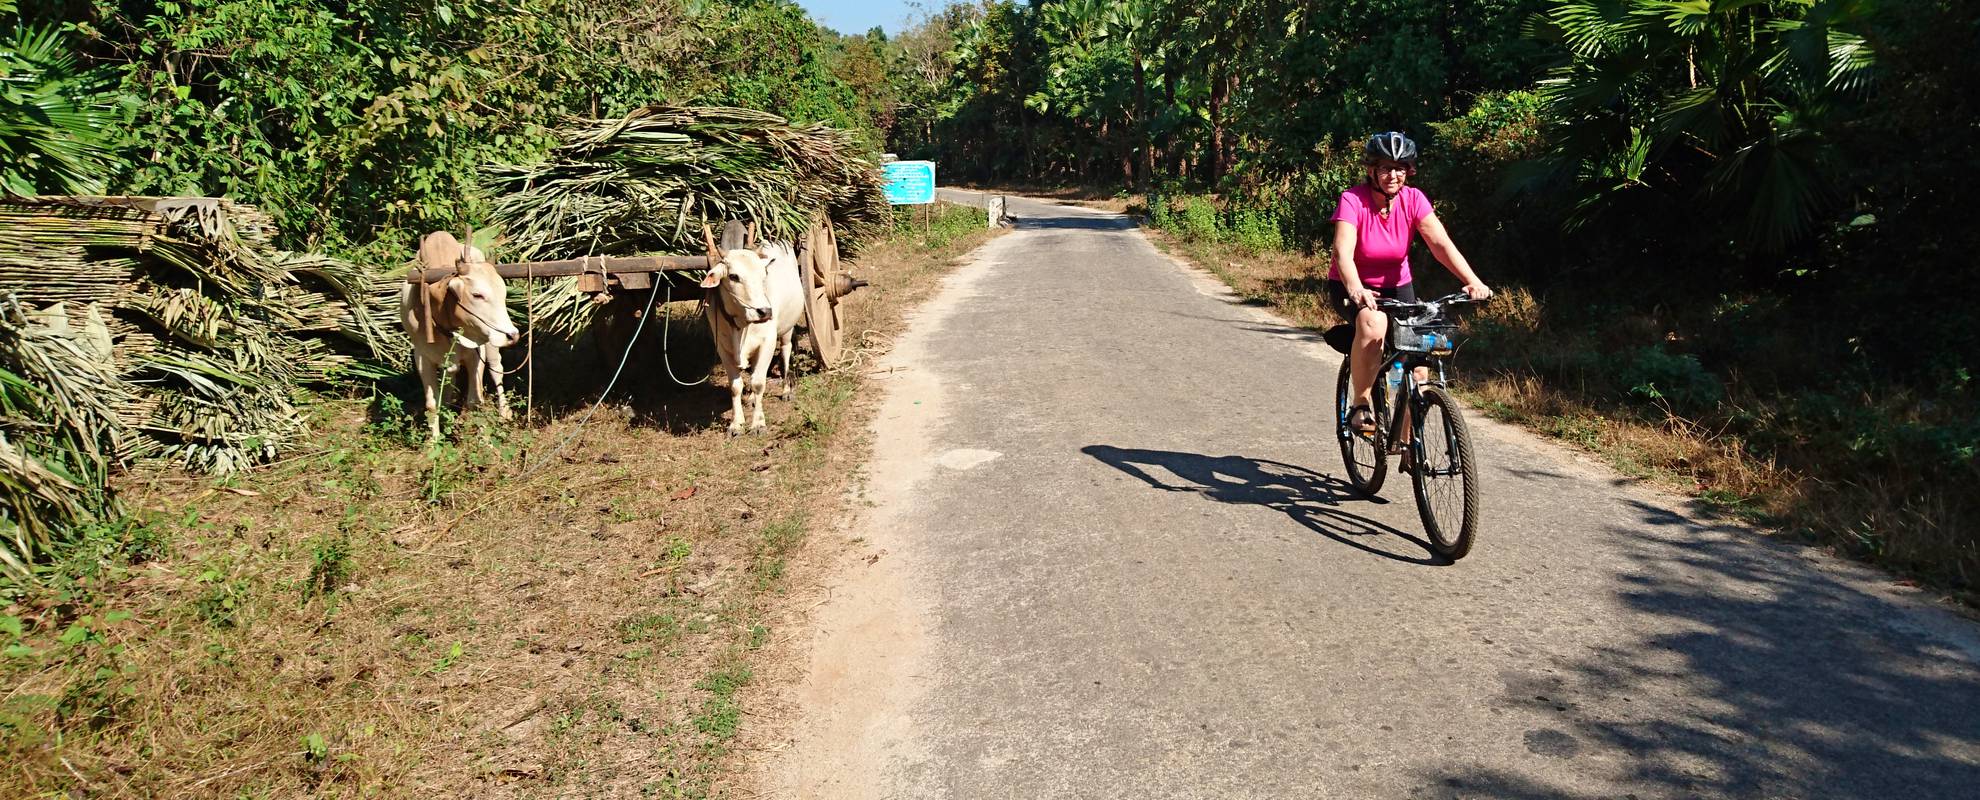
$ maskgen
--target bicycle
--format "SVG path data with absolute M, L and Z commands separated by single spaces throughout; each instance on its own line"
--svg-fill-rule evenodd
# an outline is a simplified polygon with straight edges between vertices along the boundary
M 1353 404 L 1350 395 L 1350 359 L 1344 357 L 1337 380 L 1337 434 L 1351 485 L 1364 494 L 1375 498 L 1387 475 L 1389 454 L 1407 454 L 1417 507 L 1434 552 L 1452 562 L 1465 556 L 1472 547 L 1479 514 L 1477 467 L 1465 419 L 1445 383 L 1445 362 L 1454 351 L 1455 325 L 1444 313 L 1453 306 L 1474 301 L 1458 292 L 1433 301 L 1410 303 L 1382 298 L 1377 305 L 1391 316 L 1382 364 L 1372 388 L 1370 410 L 1374 417 L 1374 430 L 1364 433 L 1354 431 L 1349 418 Z M 1435 378 L 1419 384 L 1416 367 L 1434 367 Z M 1409 428 L 1409 440 L 1401 442 L 1405 423 Z M 1390 410 L 1389 393 L 1400 389 Z

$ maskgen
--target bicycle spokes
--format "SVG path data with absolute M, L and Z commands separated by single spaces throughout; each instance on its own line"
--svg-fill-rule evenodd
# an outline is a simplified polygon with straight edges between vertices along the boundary
M 1468 430 L 1455 401 L 1440 388 L 1433 387 L 1425 391 L 1425 401 L 1418 409 L 1421 420 L 1417 428 L 1416 468 L 1412 477 L 1419 511 L 1434 550 L 1450 559 L 1460 558 L 1469 551 L 1477 524 L 1479 490 Z

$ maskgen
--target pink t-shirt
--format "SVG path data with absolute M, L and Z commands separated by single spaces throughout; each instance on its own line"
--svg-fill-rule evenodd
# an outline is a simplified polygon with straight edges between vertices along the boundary
M 1370 288 L 1396 288 L 1411 283 L 1412 277 L 1408 262 L 1408 249 L 1418 223 L 1432 213 L 1431 204 L 1422 192 L 1406 185 L 1392 202 L 1389 216 L 1385 219 L 1378 213 L 1381 197 L 1366 183 L 1355 186 L 1341 194 L 1332 221 L 1353 223 L 1357 232 L 1354 261 L 1362 286 Z M 1338 281 L 1342 279 L 1336 266 L 1330 268 L 1328 279 Z

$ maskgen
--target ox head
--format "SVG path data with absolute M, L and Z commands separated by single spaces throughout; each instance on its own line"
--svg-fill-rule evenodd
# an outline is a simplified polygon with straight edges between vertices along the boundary
M 462 337 L 477 345 L 490 344 L 500 347 L 514 343 L 519 335 L 507 308 L 505 282 L 480 249 L 462 244 L 449 233 L 435 232 L 422 239 L 419 256 L 423 269 L 450 268 L 456 273 L 445 282 L 445 298 L 440 310 L 443 324 L 458 331 Z
M 773 259 L 767 247 L 724 249 L 718 246 L 708 227 L 704 224 L 704 238 L 712 266 L 700 284 L 703 288 L 715 289 L 719 300 L 731 314 L 739 314 L 749 323 L 769 322 L 773 312 L 770 289 L 770 269 Z M 750 240 L 756 239 L 752 228 Z

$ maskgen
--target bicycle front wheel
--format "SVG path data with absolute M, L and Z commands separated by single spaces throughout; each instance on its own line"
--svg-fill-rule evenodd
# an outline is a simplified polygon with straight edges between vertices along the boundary
M 1428 386 L 1421 390 L 1423 399 L 1413 426 L 1415 459 L 1412 481 L 1419 513 L 1434 552 L 1455 561 L 1467 555 L 1473 544 L 1479 513 L 1479 492 L 1476 463 L 1467 425 L 1456 402 L 1441 386 Z
M 1379 385 L 1373 391 L 1373 402 L 1371 410 L 1375 416 L 1376 430 L 1372 433 L 1357 433 L 1350 424 L 1349 416 L 1353 403 L 1351 392 L 1351 372 L 1348 360 L 1343 359 L 1337 379 L 1337 400 L 1336 433 L 1349 481 L 1354 488 L 1369 497 L 1373 497 L 1380 491 L 1387 473 L 1387 454 L 1382 439 L 1386 415 Z

